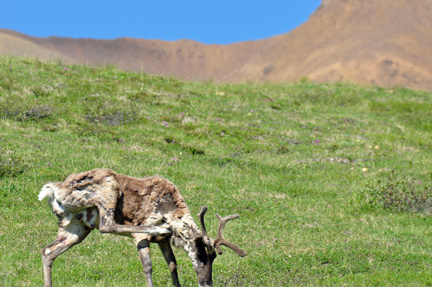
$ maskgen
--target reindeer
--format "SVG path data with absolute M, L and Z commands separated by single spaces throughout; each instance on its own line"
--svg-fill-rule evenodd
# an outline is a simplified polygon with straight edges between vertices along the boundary
M 204 216 L 208 207 L 203 206 L 199 214 L 200 228 L 196 225 L 184 200 L 176 186 L 166 179 L 156 176 L 145 178 L 136 178 L 118 174 L 108 169 L 96 169 L 71 175 L 63 182 L 45 184 L 38 197 L 40 201 L 47 197 L 53 212 L 59 219 L 59 228 L 57 238 L 50 244 L 41 250 L 42 257 L 45 287 L 52 286 L 51 269 L 54 260 L 61 254 L 82 241 L 93 229 L 97 229 L 102 233 L 109 233 L 133 237 L 136 245 L 146 278 L 147 286 L 152 287 L 152 264 L 150 254 L 150 243 L 158 243 L 169 268 L 174 286 L 181 286 L 178 277 L 176 260 L 170 244 L 183 249 L 188 253 L 198 277 L 199 286 L 212 286 L 212 264 L 216 256 L 215 248 L 222 255 L 221 245 L 225 245 L 242 257 L 246 255 L 245 251 L 224 238 L 223 233 L 224 226 L 228 221 L 240 217 L 236 214 L 222 218 L 216 213 L 219 222 L 218 235 L 216 239 L 212 239 L 208 236 L 204 222 Z

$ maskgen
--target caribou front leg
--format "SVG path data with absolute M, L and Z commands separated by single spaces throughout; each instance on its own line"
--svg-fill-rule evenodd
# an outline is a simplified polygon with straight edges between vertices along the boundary
M 173 252 L 170 244 L 169 239 L 162 241 L 158 243 L 164 257 L 168 265 L 169 269 L 170 270 L 173 284 L 175 287 L 179 287 L 181 286 L 179 280 L 177 270 L 177 263 Z
M 146 239 L 142 240 L 137 243 L 137 247 L 140 259 L 142 264 L 146 279 L 148 287 L 153 287 L 152 274 L 152 263 L 150 253 L 150 241 Z
M 99 207 L 99 214 L 100 218 L 99 231 L 102 233 L 125 234 L 132 233 L 148 233 L 152 237 L 165 237 L 171 235 L 171 231 L 165 228 L 156 226 L 142 226 L 122 225 L 115 223 L 114 218 L 114 209 L 106 209 L 103 207 Z

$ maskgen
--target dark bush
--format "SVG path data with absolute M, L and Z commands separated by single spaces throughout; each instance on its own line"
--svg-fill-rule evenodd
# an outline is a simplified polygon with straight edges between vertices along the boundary
M 19 121 L 23 121 L 30 120 L 35 121 L 48 118 L 53 114 L 51 106 L 45 105 L 35 105 L 32 107 L 28 104 L 17 101 L 6 100 L 6 101 L 0 103 L 0 117 L 12 119 Z
M 109 113 L 105 113 L 101 115 L 87 115 L 86 118 L 91 122 L 104 124 L 110 126 L 117 126 L 125 123 L 130 122 L 134 119 L 135 114 L 124 113 L 126 112 L 114 111 L 116 112 Z
M 385 179 L 379 181 L 375 184 L 367 185 L 365 189 L 362 192 L 362 198 L 365 203 L 371 206 L 381 206 L 387 209 L 398 212 L 425 212 L 429 213 L 432 212 L 432 188 L 421 181 L 406 176 L 401 178 L 396 172 L 392 171 Z
M 91 122 L 96 123 L 102 124 L 110 126 L 117 126 L 137 120 L 139 107 L 132 105 L 126 105 L 119 103 L 104 103 L 98 110 L 97 112 L 90 112 L 86 114 L 86 119 Z
M 25 113 L 25 119 L 32 120 L 36 121 L 36 120 L 48 118 L 51 116 L 52 112 L 52 110 L 50 106 L 44 105 L 37 105 L 33 107 Z

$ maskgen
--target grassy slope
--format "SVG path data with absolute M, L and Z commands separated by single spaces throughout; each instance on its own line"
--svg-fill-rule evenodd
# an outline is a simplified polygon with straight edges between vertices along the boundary
M 432 178 L 432 94 L 401 89 L 366 88 L 345 84 L 317 85 L 308 83 L 279 85 L 267 84 L 217 85 L 207 82 L 192 83 L 117 70 L 113 67 L 93 68 L 10 58 L 0 58 L 0 149 L 2 153 L 0 169 L 0 284 L 4 286 L 42 285 L 40 249 L 56 238 L 56 220 L 46 203 L 37 202 L 37 193 L 45 182 L 62 180 L 71 173 L 102 167 L 133 176 L 160 174 L 176 183 L 194 213 L 205 203 L 210 209 L 207 219 L 211 235 L 216 235 L 217 220 L 211 214 L 217 212 L 223 215 L 239 213 L 241 218 L 228 224 L 225 235 L 250 253 L 246 258 L 239 258 L 227 249 L 214 263 L 214 279 L 216 286 L 280 286 L 286 284 L 311 285 L 432 285 L 431 263 L 431 217 L 425 213 L 397 212 L 367 204 L 361 195 L 368 185 L 374 186 L 392 170 L 398 171 L 398 178 L 407 178 L 429 188 Z M 61 256 L 54 264 L 54 281 L 60 286 L 141 286 L 146 284 L 131 239 L 101 234 L 95 231 L 81 244 Z M 157 286 L 169 286 L 168 272 L 159 250 L 153 247 L 154 279 Z M 195 275 L 184 252 L 176 250 L 183 286 L 196 286 Z

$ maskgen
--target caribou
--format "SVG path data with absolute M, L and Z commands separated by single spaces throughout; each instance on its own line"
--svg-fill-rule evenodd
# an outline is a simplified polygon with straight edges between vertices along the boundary
M 219 221 L 218 234 L 216 239 L 210 238 L 205 228 L 204 217 L 208 206 L 202 206 L 199 216 L 200 228 L 194 221 L 191 213 L 177 187 L 168 180 L 158 176 L 143 178 L 136 178 L 119 174 L 109 169 L 95 169 L 90 171 L 69 175 L 64 182 L 49 183 L 44 185 L 37 198 L 41 201 L 46 197 L 53 212 L 58 218 L 59 229 L 55 240 L 41 250 L 44 276 L 44 287 L 52 286 L 51 270 L 54 260 L 61 254 L 82 241 L 92 230 L 97 229 L 102 233 L 130 236 L 134 239 L 143 268 L 148 287 L 153 286 L 152 275 L 152 263 L 150 255 L 150 243 L 157 243 L 168 265 L 174 286 L 180 286 L 177 270 L 177 264 L 171 245 L 185 250 L 188 254 L 198 278 L 198 286 L 212 286 L 212 264 L 217 255 L 222 253 L 221 245 L 228 247 L 241 257 L 245 256 L 246 252 L 223 237 L 223 232 L 225 225 L 228 221 L 239 217 L 238 213 L 222 218 L 219 214 L 215 214 Z

